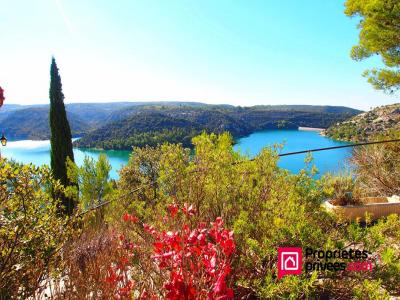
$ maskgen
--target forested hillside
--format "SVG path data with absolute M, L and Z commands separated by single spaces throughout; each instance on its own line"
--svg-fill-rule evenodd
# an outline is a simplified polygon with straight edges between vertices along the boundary
M 50 131 L 48 115 L 49 115 L 49 105 L 23 105 L 5 104 L 0 111 L 0 120 L 2 129 L 10 139 L 26 139 L 41 140 L 50 138 Z M 98 128 L 109 122 L 122 118 L 126 112 L 130 112 L 146 104 L 146 102 L 115 102 L 111 103 L 74 103 L 66 105 L 67 113 L 72 130 L 72 133 L 75 137 L 83 135 L 91 130 Z M 178 102 L 154 102 L 153 105 L 173 105 Z M 183 102 L 178 105 L 186 105 L 195 106 L 201 104 L 193 102 Z
M 287 128 L 296 128 L 300 126 L 318 127 L 325 128 L 337 122 L 342 121 L 360 112 L 352 108 L 329 106 L 287 105 L 270 106 L 238 107 L 227 105 L 211 105 L 194 102 L 117 102 L 115 103 L 81 103 L 67 104 L 66 108 L 73 135 L 83 137 L 76 145 L 83 147 L 93 147 L 109 149 L 129 149 L 133 146 L 156 145 L 163 142 L 182 143 L 186 146 L 190 146 L 191 138 L 203 131 L 218 133 L 229 131 L 235 138 L 247 135 L 257 130 Z M 16 105 L 5 105 L 0 114 L 0 120 L 3 129 L 10 139 L 48 139 L 50 134 L 47 105 L 20 106 Z
M 126 110 L 120 115 L 115 115 L 110 117 L 116 121 L 107 124 L 87 134 L 83 138 L 76 142 L 77 147 L 92 147 L 106 149 L 130 149 L 134 146 L 140 146 L 149 145 L 154 146 L 162 142 L 181 143 L 185 146 L 190 147 L 192 138 L 203 131 L 215 133 L 230 132 L 234 138 L 242 137 L 258 130 L 291 128 L 295 129 L 302 126 L 326 128 L 332 124 L 346 119 L 359 112 L 350 108 L 338 107 L 310 106 L 267 106 L 243 107 L 202 105 L 196 107 L 186 106 L 150 106 L 136 107 Z
M 347 120 L 333 125 L 326 130 L 326 135 L 336 139 L 348 141 L 368 141 L 371 137 L 375 137 L 382 134 L 386 134 L 392 131 L 400 131 L 400 103 L 396 104 L 388 105 L 375 108 L 370 111 L 362 113 Z

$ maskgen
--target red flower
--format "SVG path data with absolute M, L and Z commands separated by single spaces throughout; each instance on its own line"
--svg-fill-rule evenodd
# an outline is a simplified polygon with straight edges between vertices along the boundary
M 206 238 L 205 234 L 202 233 L 198 235 L 197 238 L 197 239 L 201 245 L 205 244 L 205 240 Z
M 180 230 L 174 231 L 162 232 L 159 236 L 159 240 L 153 244 L 156 255 L 152 256 L 158 264 L 159 268 L 170 270 L 170 274 L 169 281 L 165 282 L 164 287 L 167 291 L 166 298 L 171 300 L 180 299 L 196 299 L 200 298 L 217 299 L 233 299 L 233 291 L 227 287 L 226 278 L 230 273 L 229 257 L 234 253 L 235 245 L 233 238 L 233 232 L 227 230 L 223 228 L 223 220 L 217 217 L 216 221 L 211 224 L 211 228 L 207 228 L 206 223 L 201 223 L 198 228 L 193 229 L 187 224 L 183 224 Z M 193 207 L 186 205 L 182 210 L 187 216 L 194 213 Z M 197 291 L 192 282 L 200 282 L 205 285 Z M 208 287 L 212 287 L 211 292 Z M 206 242 L 209 238 L 210 242 Z
M 147 291 L 146 290 L 145 288 L 139 297 L 140 300 L 147 300 L 149 297 L 149 295 Z
M 4 95 L 4 91 L 0 86 L 0 108 L 3 104 L 5 99 Z
M 168 209 L 170 213 L 170 215 L 173 219 L 175 217 L 179 210 L 178 206 L 174 203 L 170 205 L 169 204 Z
M 149 224 L 143 224 L 143 227 L 145 231 L 152 235 L 156 235 L 157 233 L 153 226 L 147 225 Z
M 123 221 L 128 222 L 136 223 L 138 222 L 138 218 L 135 216 L 131 215 L 127 213 L 123 214 Z
M 235 249 L 233 232 L 224 228 L 222 218 L 218 218 L 210 224 L 200 223 L 195 229 L 191 223 L 181 223 L 174 220 L 180 210 L 176 204 L 171 204 L 168 208 L 170 216 L 166 221 L 174 224 L 174 230 L 166 231 L 159 231 L 151 225 L 143 224 L 143 228 L 153 241 L 151 258 L 157 266 L 168 278 L 163 285 L 165 292 L 164 297 L 169 300 L 192 299 L 226 300 L 234 298 L 233 290 L 228 287 L 227 279 L 231 272 L 230 261 Z M 110 271 L 105 281 L 114 284 L 116 291 L 115 298 L 130 297 L 134 283 L 129 283 L 126 272 L 131 267 L 129 258 L 132 254 L 133 247 L 125 247 L 121 246 L 124 251 L 128 251 Z M 192 205 L 185 204 L 181 211 L 188 217 L 194 215 L 195 211 Z M 144 289 L 138 299 L 158 299 Z M 125 213 L 122 218 L 127 222 L 137 222 L 137 218 Z M 124 236 L 120 237 L 126 242 Z
M 108 283 L 113 284 L 117 281 L 117 276 L 113 269 L 111 268 L 110 268 L 108 273 L 110 274 L 106 277 L 105 281 Z
M 189 204 L 185 203 L 183 208 L 182 209 L 182 210 L 185 214 L 189 216 L 193 216 L 195 212 L 195 210 L 193 206 L 193 205 L 188 206 L 188 205 Z

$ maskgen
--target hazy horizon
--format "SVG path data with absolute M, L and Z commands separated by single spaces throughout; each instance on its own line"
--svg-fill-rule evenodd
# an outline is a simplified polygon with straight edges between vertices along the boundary
M 129 102 L 177 101 L 248 106 L 259 105 L 319 105 L 346 106 L 364 110 L 377 106 L 399 102 L 398 97 L 388 95 L 373 89 L 361 74 L 368 67 L 381 65 L 377 57 L 361 62 L 354 62 L 349 56 L 351 48 L 358 41 L 357 19 L 346 18 L 342 1 L 333 2 L 316 0 L 276 2 L 255 0 L 251 2 L 242 0 L 232 2 L 227 0 L 192 2 L 180 0 L 166 1 L 158 0 L 151 2 L 143 0 L 112 2 L 107 1 L 49 0 L 25 1 L 20 0 L 12 1 L 0 0 L 0 34 L 2 41 L 2 54 L 0 58 L 0 84 L 5 90 L 6 104 L 44 104 L 48 102 L 49 73 L 51 56 L 55 55 L 61 74 L 66 103 L 87 102 L 105 102 L 122 101 L 113 99 L 133 99 Z
M 300 103 L 286 104 L 266 104 L 242 105 L 238 105 L 226 103 L 208 103 L 201 101 L 179 100 L 161 100 L 157 101 L 157 100 L 153 101 L 117 100 L 110 101 L 104 100 L 106 101 L 79 101 L 69 102 L 65 101 L 65 105 L 72 104 L 101 104 L 124 103 L 142 103 L 146 104 L 157 103 L 191 103 L 195 104 L 218 105 L 229 105 L 237 107 L 239 106 L 243 107 L 264 106 L 324 106 L 341 107 L 345 107 L 354 109 L 363 110 L 349 105 L 333 105 L 325 104 L 327 105 L 317 104 L 304 104 Z M 10 105 L 31 106 L 36 106 L 49 105 L 49 103 L 44 103 L 38 103 L 5 103 L 4 106 Z M 391 103 L 396 105 L 396 102 Z

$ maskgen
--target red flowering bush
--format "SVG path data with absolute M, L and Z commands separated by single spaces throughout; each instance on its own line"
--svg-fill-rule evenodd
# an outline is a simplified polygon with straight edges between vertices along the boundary
M 0 106 L 1 108 L 3 104 L 5 99 L 4 95 L 4 91 L 0 86 Z
M 166 224 L 174 228 L 173 230 L 158 230 L 149 224 L 140 224 L 138 219 L 130 214 L 124 214 L 122 220 L 136 227 L 141 229 L 141 241 L 135 243 L 125 236 L 120 236 L 121 241 L 120 245 L 128 254 L 110 268 L 106 279 L 107 283 L 115 286 L 116 298 L 130 297 L 134 291 L 143 299 L 159 299 L 233 299 L 233 291 L 229 286 L 229 276 L 231 272 L 231 260 L 236 248 L 232 232 L 224 228 L 222 219 L 218 218 L 209 224 L 199 223 L 196 227 L 192 222 L 192 217 L 195 212 L 192 206 L 185 205 L 181 210 L 176 204 L 169 205 L 169 216 L 163 219 Z M 135 285 L 135 275 L 138 268 L 131 262 L 136 261 L 139 256 L 141 260 L 148 260 L 152 269 L 147 271 L 151 278 L 151 283 Z M 152 292 L 143 286 L 152 287 Z

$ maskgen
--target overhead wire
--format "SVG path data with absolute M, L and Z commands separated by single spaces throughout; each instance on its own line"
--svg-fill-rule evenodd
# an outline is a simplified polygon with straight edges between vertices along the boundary
M 303 154 L 322 151 L 339 149 L 344 148 L 349 148 L 370 145 L 396 142 L 400 142 L 400 139 L 392 139 L 394 140 L 389 140 L 369 142 L 365 142 L 345 145 L 329 147 L 311 149 L 299 151 L 283 153 L 276 155 L 279 157 L 283 157 L 293 155 Z M 81 213 L 78 215 L 80 216 L 104 206 L 112 202 L 114 200 L 109 200 L 92 207 Z M 133 194 L 147 187 L 150 187 L 158 183 L 154 181 L 143 185 L 131 191 L 130 194 Z M 253 158 L 245 161 L 236 162 L 231 165 L 234 165 L 256 160 Z

